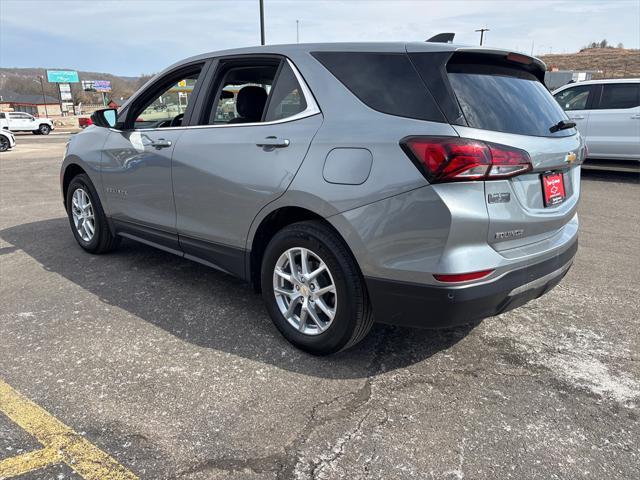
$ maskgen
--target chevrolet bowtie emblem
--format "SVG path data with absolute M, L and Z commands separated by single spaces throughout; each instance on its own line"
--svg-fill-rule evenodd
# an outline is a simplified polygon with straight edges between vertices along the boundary
M 574 152 L 570 152 L 566 154 L 565 161 L 570 164 L 576 161 L 577 157 L 577 156 Z

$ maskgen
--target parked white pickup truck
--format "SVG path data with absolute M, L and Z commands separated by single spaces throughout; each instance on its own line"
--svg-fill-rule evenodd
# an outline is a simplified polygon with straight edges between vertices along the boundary
M 29 114 L 21 112 L 0 112 L 0 129 L 9 130 L 14 132 L 25 131 L 30 131 L 36 134 L 48 135 L 54 128 L 53 121 L 47 118 L 37 118 Z

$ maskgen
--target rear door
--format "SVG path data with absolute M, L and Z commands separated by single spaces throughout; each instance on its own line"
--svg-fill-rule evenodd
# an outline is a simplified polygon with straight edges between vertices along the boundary
M 453 126 L 461 137 L 518 148 L 527 152 L 533 167 L 531 171 L 511 178 L 485 181 L 485 195 L 489 221 L 488 242 L 497 250 L 502 251 L 542 241 L 550 237 L 561 234 L 561 228 L 575 216 L 579 194 L 580 169 L 577 165 L 584 155 L 582 140 L 575 128 L 554 130 L 560 121 L 570 121 L 542 82 L 544 70 L 530 57 L 505 53 L 457 52 L 450 56 L 443 71 L 445 84 L 441 90 L 454 98 L 460 111 L 459 117 L 452 119 Z M 545 175 L 557 174 L 550 179 L 561 181 L 564 191 L 563 201 L 546 202 L 543 188 Z M 434 69 L 427 57 L 417 58 L 420 54 L 415 53 L 412 57 L 421 74 L 428 68 Z M 433 74 L 427 71 L 422 76 L 427 79 Z
M 290 61 L 281 57 L 244 57 L 221 59 L 209 85 L 207 99 L 203 104 L 199 124 L 186 130 L 175 148 L 173 159 L 173 186 L 177 215 L 177 226 L 181 246 L 186 256 L 206 261 L 214 266 L 237 275 L 244 276 L 244 255 L 246 239 L 251 223 L 261 209 L 284 193 L 304 159 L 312 139 L 323 121 L 319 109 L 300 75 Z
M 640 82 L 622 82 L 618 83 L 605 83 L 599 86 L 599 95 L 590 113 L 590 121 L 588 129 L 588 138 L 589 156 L 595 158 L 640 160 Z

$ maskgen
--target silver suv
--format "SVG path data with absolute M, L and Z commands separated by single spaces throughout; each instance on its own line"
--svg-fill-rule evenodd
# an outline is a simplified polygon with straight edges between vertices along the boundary
M 432 328 L 455 326 L 501 313 L 540 296 L 555 286 L 569 269 L 577 247 L 580 165 L 584 156 L 584 144 L 576 129 L 543 85 L 545 65 L 537 59 L 507 51 L 432 43 L 312 44 L 239 49 L 196 56 L 175 64 L 156 76 L 118 110 L 102 110 L 93 115 L 94 125 L 71 138 L 61 170 L 62 193 L 72 232 L 80 246 L 90 253 L 104 253 L 116 247 L 121 237 L 137 240 L 245 279 L 262 293 L 267 309 L 276 326 L 292 344 L 314 354 L 330 354 L 357 344 L 376 322 Z

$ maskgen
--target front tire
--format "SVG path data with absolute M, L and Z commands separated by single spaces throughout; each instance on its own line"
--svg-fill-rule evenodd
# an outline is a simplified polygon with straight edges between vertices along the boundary
M 0 152 L 4 152 L 10 149 L 10 144 L 9 139 L 8 139 L 3 135 L 1 135 L 0 138 Z
M 38 129 L 39 134 L 46 135 L 50 134 L 51 128 L 49 125 L 45 124 L 41 124 Z
M 106 253 L 116 248 L 120 241 L 120 237 L 113 235 L 109 228 L 108 223 L 96 191 L 89 177 L 85 174 L 79 174 L 71 180 L 67 192 L 66 203 L 69 222 L 74 236 L 79 245 L 88 252 L 96 254 Z
M 267 246 L 263 259 L 261 273 L 262 294 L 268 311 L 274 323 L 281 333 L 295 346 L 314 355 L 328 355 L 351 347 L 364 338 L 373 325 L 373 318 L 364 281 L 355 260 L 341 238 L 329 226 L 317 221 L 295 223 L 286 227 L 276 234 Z

